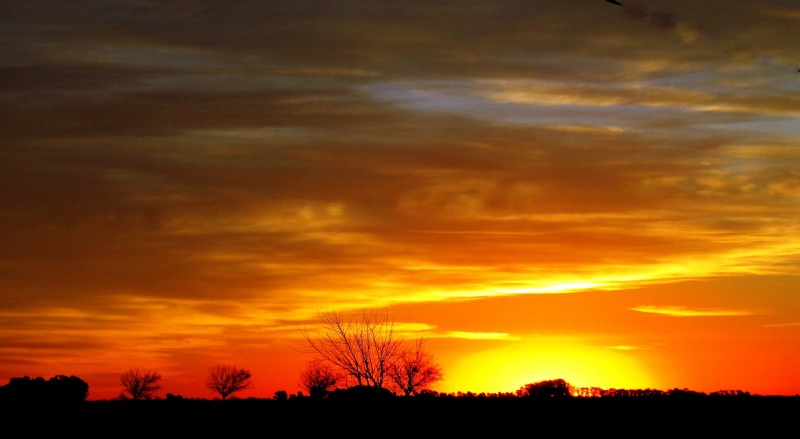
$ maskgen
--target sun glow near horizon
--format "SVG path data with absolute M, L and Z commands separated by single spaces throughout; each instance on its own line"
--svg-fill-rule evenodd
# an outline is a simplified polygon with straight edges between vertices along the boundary
M 660 388 L 661 384 L 644 366 L 624 349 L 592 346 L 568 338 L 549 337 L 516 341 L 464 357 L 451 367 L 439 391 L 447 393 L 453 392 L 494 393 L 514 392 L 528 384 L 547 380 L 562 379 L 574 387 L 584 387 L 630 389 Z

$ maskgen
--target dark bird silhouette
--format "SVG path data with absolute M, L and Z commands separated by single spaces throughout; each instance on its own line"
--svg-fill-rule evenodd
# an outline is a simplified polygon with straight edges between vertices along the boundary
M 605 0 L 608 2 L 618 6 L 622 6 L 622 3 L 618 1 L 614 0 Z

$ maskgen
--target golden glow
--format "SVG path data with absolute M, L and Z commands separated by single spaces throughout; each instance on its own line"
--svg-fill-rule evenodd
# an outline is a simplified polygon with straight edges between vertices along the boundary
M 512 343 L 465 357 L 449 371 L 440 391 L 447 392 L 457 392 L 464 389 L 477 393 L 514 392 L 526 384 L 555 379 L 564 379 L 571 385 L 577 387 L 621 388 L 630 389 L 659 388 L 659 383 L 631 356 L 619 350 L 606 347 L 594 347 L 566 338 L 538 338 L 530 340 Z M 458 388 L 449 388 L 447 383 L 452 383 Z

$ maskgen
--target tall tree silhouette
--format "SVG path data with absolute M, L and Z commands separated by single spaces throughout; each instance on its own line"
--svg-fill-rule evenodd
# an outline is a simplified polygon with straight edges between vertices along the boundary
M 160 373 L 147 369 L 140 369 L 130 369 L 122 374 L 120 380 L 125 392 L 127 392 L 133 400 L 151 399 L 160 388 L 158 384 L 162 377 Z
M 220 394 L 221 399 L 225 400 L 229 395 L 251 387 L 252 383 L 251 378 L 251 374 L 248 370 L 231 365 L 220 364 L 209 367 L 209 375 L 206 384 L 207 388 Z
M 347 379 L 352 379 L 356 385 L 383 388 L 389 367 L 400 349 L 400 342 L 394 338 L 393 323 L 386 312 L 363 312 L 360 319 L 346 318 L 343 313 L 328 311 L 319 314 L 322 327 L 322 334 L 314 338 L 304 330 L 303 334 L 311 349 L 344 373 Z

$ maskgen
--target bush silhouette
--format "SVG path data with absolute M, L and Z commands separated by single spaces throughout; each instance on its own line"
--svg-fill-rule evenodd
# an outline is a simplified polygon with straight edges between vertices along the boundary
M 535 399 L 565 399 L 571 397 L 572 386 L 563 379 L 555 379 L 553 380 L 546 380 L 528 384 L 522 387 L 519 392 L 520 396 Z
M 20 403 L 80 403 L 85 401 L 88 396 L 89 387 L 87 383 L 79 378 L 74 376 L 57 375 L 47 380 L 41 377 L 31 378 L 27 376 L 10 379 L 7 385 L 0 387 L 0 401 Z
M 383 401 L 395 398 L 395 395 L 389 390 L 385 388 L 361 385 L 357 385 L 352 387 L 344 389 L 338 389 L 330 393 L 328 397 L 329 400 L 341 401 L 350 401 L 354 402 L 365 401 Z

